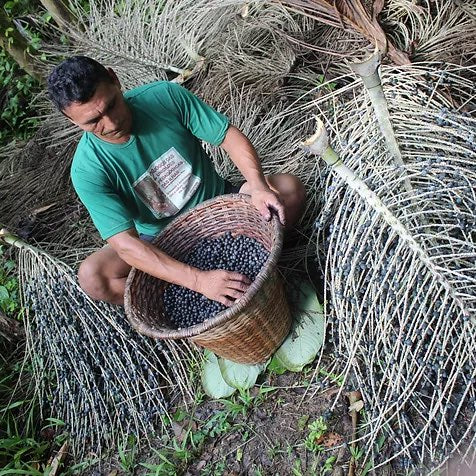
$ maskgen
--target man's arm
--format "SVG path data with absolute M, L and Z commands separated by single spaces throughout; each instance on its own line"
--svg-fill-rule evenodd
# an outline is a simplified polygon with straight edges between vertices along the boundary
M 121 259 L 131 266 L 165 281 L 183 286 L 198 292 L 213 300 L 220 302 L 227 306 L 232 305 L 235 299 L 240 298 L 247 289 L 250 283 L 247 277 L 237 273 L 223 270 L 203 271 L 176 260 L 149 243 L 140 239 L 135 230 L 130 229 L 112 236 L 106 241 L 115 250 Z
M 176 104 L 180 119 L 183 124 L 193 135 L 199 139 L 212 144 L 221 146 L 228 154 L 245 178 L 247 182 L 247 189 L 246 193 L 250 193 L 252 201 L 256 207 L 266 219 L 271 219 L 271 209 L 277 212 L 282 225 L 285 221 L 284 208 L 277 194 L 269 187 L 263 174 L 258 156 L 253 146 L 246 136 L 234 126 L 229 124 L 227 119 L 198 98 L 183 87 L 170 83 L 168 87 L 171 95 Z
M 276 211 L 282 224 L 285 224 L 284 208 L 277 195 L 273 190 L 271 190 L 265 179 L 257 153 L 250 141 L 241 131 L 234 126 L 230 125 L 223 141 L 220 145 L 228 154 L 240 171 L 248 183 L 250 188 L 251 201 L 268 221 L 271 217 L 271 210 Z

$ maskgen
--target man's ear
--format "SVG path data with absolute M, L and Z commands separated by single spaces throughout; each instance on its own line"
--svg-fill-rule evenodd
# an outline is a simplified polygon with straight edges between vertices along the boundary
M 121 85 L 119 79 L 116 74 L 112 68 L 108 67 L 107 70 L 111 78 L 115 84 L 117 84 L 121 89 Z

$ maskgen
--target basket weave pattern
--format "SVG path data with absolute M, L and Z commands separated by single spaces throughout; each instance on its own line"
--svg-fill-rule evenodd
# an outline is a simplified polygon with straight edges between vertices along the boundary
M 125 297 L 125 310 L 131 324 L 139 332 L 154 338 L 169 339 L 187 338 L 225 358 L 238 362 L 252 364 L 266 361 L 283 341 L 290 329 L 291 319 L 281 279 L 276 270 L 276 265 L 282 245 L 282 229 L 277 218 L 267 222 L 250 202 L 247 196 L 236 194 L 216 197 L 181 215 L 168 225 L 152 243 L 163 251 L 181 262 L 201 238 L 216 238 L 230 230 L 233 236 L 244 235 L 259 241 L 271 254 L 244 296 L 233 306 L 200 324 L 185 329 L 175 329 L 164 311 L 162 296 L 167 283 L 136 269 L 132 269 L 126 282 Z

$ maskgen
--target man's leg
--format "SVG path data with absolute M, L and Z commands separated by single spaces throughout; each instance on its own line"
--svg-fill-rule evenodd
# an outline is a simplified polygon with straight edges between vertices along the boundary
M 304 210 L 306 195 L 305 189 L 301 181 L 296 176 L 288 174 L 279 174 L 275 175 L 270 175 L 265 177 L 268 184 L 273 191 L 277 193 L 285 209 L 286 227 L 290 227 L 298 221 Z M 240 187 L 240 193 L 250 194 L 250 187 L 247 181 Z
M 124 262 L 110 246 L 106 246 L 90 255 L 81 263 L 78 274 L 79 283 L 82 289 L 93 299 L 104 301 L 108 302 L 112 304 L 123 305 L 125 284 L 126 279 L 131 268 L 128 264 Z

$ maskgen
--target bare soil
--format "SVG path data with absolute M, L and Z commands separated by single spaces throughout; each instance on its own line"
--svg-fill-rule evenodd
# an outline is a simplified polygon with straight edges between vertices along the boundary
M 184 433 L 188 428 L 196 432 L 203 431 L 209 433 L 204 442 L 196 448 L 192 460 L 184 465 L 178 465 L 177 473 L 189 476 L 220 475 L 308 475 L 325 474 L 336 475 L 347 474 L 349 462 L 351 457 L 347 444 L 352 438 L 352 422 L 348 412 L 348 402 L 344 395 L 340 400 L 331 413 L 329 409 L 334 400 L 339 388 L 332 387 L 312 395 L 313 390 L 307 386 L 306 374 L 288 373 L 281 375 L 270 374 L 260 386 L 255 386 L 249 394 L 255 399 L 243 413 L 233 416 L 229 413 L 228 426 L 218 416 L 224 416 L 231 407 L 219 401 L 207 400 L 198 406 L 194 412 L 192 424 L 186 420 L 182 422 Z M 307 449 L 305 443 L 310 432 L 309 425 L 321 416 L 325 417 L 327 428 L 325 435 L 320 443 L 321 449 L 314 451 Z M 181 441 L 180 425 L 176 425 L 176 440 Z M 336 457 L 326 472 L 324 463 Z M 260 393 L 262 388 L 276 388 L 265 394 Z M 151 472 L 141 471 L 136 474 L 146 475 Z M 152 457 L 148 462 L 157 462 L 157 458 Z M 218 421 L 214 428 L 209 423 L 214 421 Z
M 319 474 L 324 462 L 332 456 L 337 456 L 335 467 L 346 465 L 351 457 L 349 451 L 330 447 L 320 452 L 313 452 L 305 448 L 305 441 L 309 433 L 308 424 L 324 414 L 330 404 L 330 392 L 325 392 L 309 400 L 302 401 L 304 389 L 301 387 L 280 389 L 273 394 L 241 420 L 236 421 L 238 429 L 220 439 L 212 440 L 205 446 L 198 463 L 187 468 L 186 474 L 199 475 L 198 466 L 213 468 L 218 465 L 223 465 L 228 474 L 288 474 L 293 474 L 293 469 L 304 474 Z M 341 435 L 344 441 L 350 439 L 352 432 L 352 424 L 346 412 L 346 406 L 342 402 L 328 423 L 329 431 Z M 213 403 L 204 407 L 204 412 L 214 412 Z M 282 376 L 276 380 L 290 380 L 289 376 Z M 277 382 L 288 386 L 289 382 Z

